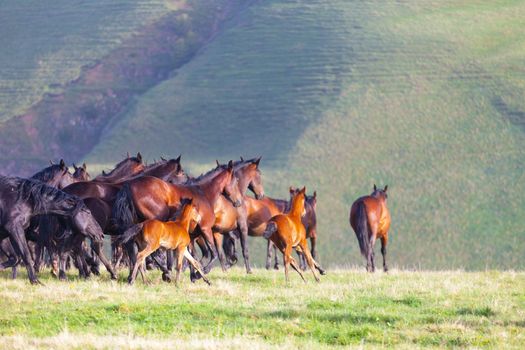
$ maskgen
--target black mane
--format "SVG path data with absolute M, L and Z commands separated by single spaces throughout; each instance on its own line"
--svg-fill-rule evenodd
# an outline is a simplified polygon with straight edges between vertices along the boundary
M 57 173 L 65 171 L 64 170 L 60 165 L 56 164 L 54 164 L 38 172 L 32 176 L 31 175 L 31 179 L 37 180 L 46 183 L 52 180 L 53 180 Z
M 58 207 L 69 208 L 73 211 L 76 207 L 80 208 L 84 206 L 83 201 L 76 197 L 68 194 L 64 192 L 39 181 L 34 179 L 12 178 L 5 181 L 5 178 L 1 180 L 7 182 L 10 184 L 16 184 L 18 195 L 18 200 L 25 201 L 33 204 L 34 211 L 39 212 L 46 212 L 49 204 L 53 204 L 53 207 Z

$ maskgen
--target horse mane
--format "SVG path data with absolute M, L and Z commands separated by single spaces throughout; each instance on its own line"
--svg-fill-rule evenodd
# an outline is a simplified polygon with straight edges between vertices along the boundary
M 188 178 L 188 179 L 185 184 L 189 184 L 189 185 L 198 183 L 206 180 L 210 180 L 217 176 L 220 172 L 221 171 L 227 168 L 227 166 L 226 166 L 221 165 L 217 167 L 212 169 L 207 172 L 202 174 L 195 178 Z
M 77 207 L 81 207 L 84 205 L 82 201 L 75 197 L 39 181 L 33 179 L 13 178 L 16 180 L 6 180 L 9 184 L 17 186 L 18 192 L 18 200 L 25 201 L 32 203 L 34 207 L 34 211 L 41 212 L 47 211 L 49 201 L 53 203 L 55 207 L 64 204 L 73 208 Z
M 119 175 L 126 170 L 127 170 L 127 167 L 120 169 L 120 168 L 124 162 L 128 162 L 131 161 L 140 164 L 143 162 L 136 157 L 129 157 L 119 162 L 110 172 L 105 175 L 98 175 L 97 178 L 108 178 L 114 176 Z
M 31 175 L 31 179 L 37 180 L 46 183 L 54 179 L 56 173 L 63 170 L 60 165 L 56 164 L 54 164 L 38 172 L 32 176 Z

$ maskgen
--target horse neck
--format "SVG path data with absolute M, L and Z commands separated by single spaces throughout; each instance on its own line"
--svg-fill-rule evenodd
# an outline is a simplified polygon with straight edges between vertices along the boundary
M 177 220 L 181 226 L 185 229 L 185 232 L 189 232 L 189 228 L 191 223 L 191 210 L 188 210 L 186 214 L 184 209 L 181 216 L 178 220 Z
M 238 179 L 238 186 L 237 184 L 240 193 L 244 196 L 246 194 L 249 185 L 252 180 L 252 177 L 247 177 L 242 171 L 237 171 L 236 170 L 235 175 Z
M 298 196 L 295 196 L 293 199 L 289 215 L 292 216 L 301 218 L 304 208 L 304 202 L 303 200 L 303 205 L 301 205 L 301 201 L 298 200 Z
M 199 185 L 202 191 L 212 206 L 214 206 L 223 190 L 226 185 L 226 180 L 225 178 L 229 175 L 226 171 L 219 174 L 206 183 Z

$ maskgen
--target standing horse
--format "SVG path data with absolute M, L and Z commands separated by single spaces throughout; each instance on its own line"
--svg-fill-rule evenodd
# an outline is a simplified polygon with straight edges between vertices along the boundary
M 39 282 L 35 274 L 33 263 L 25 235 L 25 231 L 29 225 L 30 219 L 36 215 L 52 214 L 70 217 L 74 228 L 84 235 L 95 241 L 102 241 L 104 237 L 102 230 L 82 201 L 61 191 L 40 182 L 33 180 L 10 177 L 0 177 L 0 239 L 9 237 L 13 246 L 25 263 L 30 282 L 34 284 Z
M 386 273 L 388 269 L 386 262 L 386 248 L 388 241 L 388 233 L 391 223 L 391 219 L 389 211 L 387 207 L 387 193 L 388 185 L 383 189 L 378 189 L 374 183 L 374 189 L 371 195 L 358 198 L 352 205 L 350 212 L 350 224 L 355 233 L 359 243 L 361 253 L 367 260 L 367 271 L 371 272 L 375 272 L 374 253 L 374 246 L 377 238 L 381 239 L 381 251 L 383 258 L 383 267 Z
M 133 284 L 135 280 L 139 268 L 141 268 L 141 273 L 144 281 L 145 277 L 144 266 L 145 258 L 161 247 L 176 251 L 177 259 L 176 271 L 177 271 L 175 282 L 178 284 L 180 278 L 180 274 L 184 257 L 186 257 L 191 264 L 201 275 L 206 283 L 211 284 L 206 277 L 199 262 L 193 258 L 187 248 L 191 241 L 189 230 L 191 222 L 198 224 L 201 219 L 199 212 L 194 204 L 192 199 L 181 201 L 182 207 L 180 216 L 174 221 L 169 221 L 165 222 L 153 219 L 147 220 L 128 229 L 122 236 L 118 238 L 117 242 L 123 244 L 133 239 L 137 243 L 139 250 L 136 261 L 128 279 L 128 284 Z
M 271 240 L 283 254 L 283 259 L 285 267 L 285 277 L 287 282 L 289 281 L 288 272 L 290 265 L 298 272 L 302 279 L 306 282 L 302 273 L 291 253 L 293 248 L 295 248 L 305 255 L 308 264 L 313 274 L 316 281 L 319 282 L 319 278 L 316 273 L 315 269 L 318 269 L 321 274 L 325 273 L 318 263 L 311 256 L 306 239 L 306 232 L 301 220 L 301 218 L 305 212 L 305 196 L 306 188 L 304 187 L 293 195 L 291 206 L 289 213 L 276 215 L 268 222 L 264 237 Z
M 234 175 L 237 180 L 238 189 L 243 198 L 240 206 L 235 206 L 229 201 L 225 197 L 221 196 L 215 205 L 214 210 L 216 218 L 213 228 L 214 237 L 223 271 L 226 270 L 223 247 L 223 235 L 237 229 L 240 234 L 240 240 L 245 264 L 246 272 L 251 274 L 251 269 L 249 261 L 248 242 L 247 243 L 248 231 L 248 213 L 244 199 L 247 198 L 244 193 L 249 189 L 255 194 L 256 198 L 261 199 L 264 197 L 264 190 L 262 184 L 260 171 L 258 167 L 261 158 L 238 162 L 234 166 Z M 201 244 L 201 251 L 204 248 Z

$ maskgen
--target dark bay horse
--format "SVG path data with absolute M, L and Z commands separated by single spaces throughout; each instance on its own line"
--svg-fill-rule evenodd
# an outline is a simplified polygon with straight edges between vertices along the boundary
M 387 207 L 387 193 L 388 185 L 383 189 L 378 189 L 374 183 L 374 189 L 371 195 L 358 198 L 352 205 L 350 212 L 350 224 L 356 234 L 359 244 L 361 253 L 367 260 L 367 271 L 371 272 L 375 272 L 374 253 L 374 246 L 377 238 L 381 239 L 381 251 L 383 258 L 383 268 L 386 273 L 388 269 L 386 262 L 386 248 L 388 241 L 388 233 L 391 223 L 391 219 L 389 211 Z
M 199 212 L 194 204 L 192 199 L 182 201 L 181 215 L 174 221 L 169 221 L 165 222 L 153 219 L 147 220 L 130 228 L 118 239 L 117 243 L 123 244 L 132 239 L 137 243 L 139 251 L 134 265 L 128 279 L 128 284 L 133 284 L 139 268 L 141 268 L 141 273 L 144 281 L 145 277 L 144 265 L 146 257 L 154 252 L 161 247 L 172 250 L 175 250 L 177 258 L 176 270 L 177 272 L 175 282 L 178 283 L 180 278 L 180 274 L 184 257 L 186 257 L 190 263 L 201 275 L 206 283 L 211 284 L 206 277 L 199 262 L 195 260 L 188 250 L 191 240 L 189 232 L 191 222 L 198 224 L 201 219 Z
M 312 257 L 306 239 L 306 231 L 301 219 L 305 212 L 305 196 L 306 188 L 304 187 L 293 195 L 289 212 L 285 214 L 280 214 L 271 218 L 267 225 L 264 237 L 272 241 L 283 254 L 283 258 L 285 269 L 285 278 L 288 283 L 288 270 L 290 265 L 296 270 L 304 281 L 305 280 L 300 268 L 291 254 L 294 247 L 304 255 L 316 281 L 320 282 L 315 270 L 318 269 L 321 274 L 325 273 L 318 263 Z
M 137 178 L 126 183 L 118 194 L 113 207 L 111 219 L 119 232 L 123 232 L 134 224 L 150 219 L 165 221 L 173 215 L 180 206 L 182 198 L 192 198 L 194 203 L 198 210 L 201 217 L 197 232 L 192 231 L 192 238 L 201 233 L 211 249 L 211 255 L 210 260 L 204 268 L 205 273 L 209 272 L 210 267 L 217 257 L 217 252 L 213 237 L 212 228 L 215 222 L 214 205 L 222 193 L 237 206 L 241 203 L 242 197 L 236 184 L 232 184 L 233 172 L 233 164 L 231 160 L 226 169 L 219 167 L 211 171 L 213 175 L 206 174 L 202 176 L 208 178 L 204 183 L 179 185 L 166 182 L 154 177 L 146 176 Z M 135 256 L 134 246 L 128 245 L 127 251 L 133 265 Z
M 30 282 L 34 284 L 39 282 L 35 274 L 33 263 L 25 235 L 25 230 L 29 227 L 30 219 L 36 215 L 51 214 L 69 217 L 75 229 L 79 232 L 95 241 L 102 241 L 104 237 L 102 230 L 82 201 L 59 190 L 38 181 L 13 177 L 2 177 L 0 179 L 0 239 L 9 237 L 13 246 L 18 254 L 22 257 L 27 269 Z

